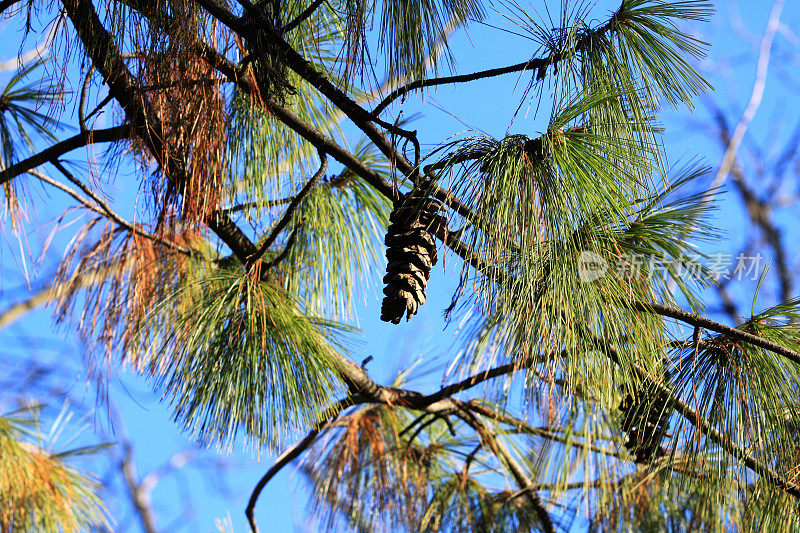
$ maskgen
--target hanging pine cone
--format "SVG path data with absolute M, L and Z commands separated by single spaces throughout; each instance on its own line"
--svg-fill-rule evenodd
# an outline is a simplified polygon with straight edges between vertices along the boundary
M 394 201 L 394 208 L 390 216 L 390 225 L 385 238 L 387 262 L 386 274 L 383 279 L 386 286 L 383 291 L 385 295 L 381 311 L 381 320 L 398 324 L 404 316 L 408 319 L 417 312 L 418 306 L 424 304 L 426 297 L 425 291 L 432 267 L 437 263 L 437 250 L 434 238 L 430 232 L 440 224 L 444 224 L 444 219 L 438 214 L 442 206 L 441 202 L 426 196 L 419 191 L 413 191 Z
M 637 463 L 645 464 L 649 463 L 654 459 L 666 455 L 661 442 L 666 433 L 668 428 L 671 409 L 668 405 L 668 397 L 660 392 L 656 392 L 654 396 L 642 387 L 637 391 L 626 395 L 620 404 L 619 408 L 623 415 L 621 426 L 628 436 L 625 446 L 630 453 L 634 455 Z

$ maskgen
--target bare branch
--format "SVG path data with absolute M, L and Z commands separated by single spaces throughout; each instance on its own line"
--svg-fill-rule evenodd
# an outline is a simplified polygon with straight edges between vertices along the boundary
M 782 300 L 786 301 L 791 298 L 793 284 L 785 248 L 783 242 L 783 236 L 781 231 L 772 220 L 771 213 L 772 207 L 769 202 L 761 199 L 746 181 L 744 173 L 734 156 L 730 169 L 730 173 L 733 177 L 733 182 L 741 196 L 752 222 L 761 228 L 768 244 L 775 254 L 775 259 Z M 714 109 L 714 117 L 718 127 L 720 140 L 724 146 L 729 147 L 732 142 L 727 121 L 721 109 L 717 106 L 712 104 Z M 729 301 L 725 300 L 726 293 L 721 290 L 720 294 L 727 311 L 731 308 Z
M 800 364 L 800 353 L 780 345 L 765 338 L 712 320 L 705 317 L 653 302 L 646 303 L 640 302 L 631 302 L 631 308 L 638 311 L 648 312 L 675 319 L 694 326 L 698 326 L 707 329 L 726 335 L 733 339 L 740 340 L 783 356 L 795 363 Z
M 274 267 L 282 262 L 289 254 L 295 243 L 301 228 L 302 221 L 291 233 L 285 245 L 283 250 L 273 259 L 266 264 L 265 267 L 268 270 Z
M 737 151 L 752 120 L 762 100 L 767 77 L 772 42 L 780 22 L 780 16 L 785 0 L 777 0 L 773 5 L 769 18 L 766 30 L 761 41 L 756 77 L 749 102 L 741 118 L 734 131 L 716 175 L 703 199 L 704 203 L 710 201 L 713 191 L 725 182 L 733 165 Z
M 116 142 L 128 137 L 131 131 L 128 124 L 105 129 L 84 131 L 70 138 L 53 145 L 42 151 L 1 171 L 0 172 L 0 186 L 15 177 L 43 164 L 58 158 L 71 151 L 83 146 L 96 143 Z
M 100 198 L 76 178 L 58 161 L 53 161 L 52 163 L 72 182 L 91 198 L 91 201 L 85 198 L 69 187 L 36 170 L 29 170 L 28 173 L 71 196 L 87 208 L 111 220 L 121 227 L 135 234 L 187 255 L 194 255 L 191 250 L 171 241 L 144 231 L 137 226 L 124 219 L 111 209 L 109 205 Z
M 310 17 L 317 8 L 322 4 L 324 0 L 314 0 L 307 8 L 294 19 L 288 23 L 281 29 L 281 33 L 286 33 L 294 29 Z
M 323 176 L 327 168 L 327 157 L 325 153 L 321 151 L 319 152 L 320 162 L 320 166 L 317 171 L 296 196 L 292 199 L 283 216 L 259 248 L 254 256 L 250 257 L 248 264 L 252 265 L 256 261 L 261 258 L 274 242 L 293 217 L 294 213 L 301 203 Z
M 245 512 L 252 532 L 257 533 L 259 530 L 254 515 L 255 506 L 260 495 L 266 485 L 281 469 L 300 455 L 312 444 L 320 432 L 328 426 L 345 409 L 361 402 L 357 397 L 349 397 L 338 402 L 326 411 L 326 419 L 320 422 L 302 439 L 283 452 L 276 460 L 272 467 L 264 474 L 255 487 L 248 502 Z

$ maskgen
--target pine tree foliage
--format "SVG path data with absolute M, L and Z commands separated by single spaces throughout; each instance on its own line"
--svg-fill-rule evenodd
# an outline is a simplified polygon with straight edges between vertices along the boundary
M 713 220 L 714 194 L 698 187 L 710 170 L 697 161 L 669 166 L 658 117 L 663 105 L 691 109 L 694 97 L 711 88 L 692 66 L 709 46 L 684 28 L 709 19 L 714 6 L 703 0 L 625 0 L 603 19 L 590 2 L 547 3 L 547 22 L 535 8 L 515 1 L 433 0 L 402 2 L 355 0 L 64 0 L 54 6 L 20 1 L 7 13 L 36 20 L 58 18 L 49 74 L 39 85 L 20 85 L 40 64 L 23 65 L 0 98 L 1 183 L 9 200 L 31 176 L 27 173 L 49 163 L 67 181 L 45 178 L 78 202 L 84 224 L 74 231 L 58 272 L 56 317 L 85 339 L 91 369 L 124 365 L 145 376 L 172 410 L 175 421 L 198 442 L 230 450 L 238 441 L 281 454 L 252 495 L 246 514 L 255 532 L 254 507 L 265 484 L 290 461 L 304 453 L 301 469 L 311 491 L 310 513 L 330 529 L 436 531 L 553 531 L 585 526 L 599 530 L 794 529 L 800 492 L 799 299 L 762 309 L 756 294 L 750 318 L 730 327 L 705 316 L 704 290 L 716 282 L 703 247 L 720 237 Z M 445 317 L 459 328 L 458 344 L 441 358 L 447 371 L 439 390 L 418 393 L 404 377 L 387 386 L 375 382 L 358 359 L 356 302 L 384 296 L 381 319 L 396 323 L 433 310 L 424 302 L 440 281 L 434 267 L 441 256 L 453 257 L 459 282 Z M 103 515 L 90 481 L 38 448 L 20 446 L 14 424 L 1 420 L 3 443 L 0 474 L 6 480 L 27 460 L 28 483 L 0 490 L 13 507 L 3 524 L 33 524 L 44 529 L 81 528 Z M 431 143 L 404 112 L 402 99 L 446 83 L 469 83 L 511 72 L 520 76 L 521 106 L 535 110 L 537 130 L 520 117 L 501 139 L 474 129 Z M 480 72 L 441 76 L 458 65 L 450 35 L 494 19 L 497 14 L 528 40 L 529 60 Z M 79 134 L 56 143 L 56 124 L 67 119 L 67 78 L 75 88 Z M 117 197 L 113 207 L 129 215 L 130 223 L 111 207 L 113 179 L 138 177 L 136 202 Z M 112 149 L 89 151 L 90 165 L 61 163 L 73 149 L 110 142 Z M 48 468 L 49 485 L 32 481 Z
M 69 464 L 70 457 L 96 453 L 98 448 L 84 448 L 57 452 L 52 449 L 39 429 L 37 408 L 30 407 L 0 416 L 0 497 L 0 527 L 5 531 L 81 531 L 91 527 L 101 527 L 107 525 L 107 518 L 99 496 L 99 482 L 91 475 Z
M 38 135 L 52 141 L 56 140 L 55 130 L 59 127 L 58 121 L 40 111 L 40 106 L 58 104 L 63 96 L 55 85 L 46 79 L 23 84 L 35 72 L 43 67 L 43 60 L 36 60 L 22 67 L 9 79 L 0 95 L 0 168 L 5 168 L 16 162 L 22 154 L 26 154 L 34 150 L 34 140 Z M 18 201 L 13 182 L 2 183 L 6 206 L 13 225 L 19 223 L 20 213 Z

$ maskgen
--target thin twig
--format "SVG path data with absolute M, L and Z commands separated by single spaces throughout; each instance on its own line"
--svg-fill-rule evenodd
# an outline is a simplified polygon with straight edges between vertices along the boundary
M 142 486 L 139 482 L 132 450 L 130 443 L 125 443 L 124 448 L 124 454 L 121 460 L 121 469 L 128 489 L 129 495 L 139 518 L 143 529 L 147 533 L 156 533 L 158 530 L 156 526 L 154 514 L 151 503 L 151 497 L 149 491 L 142 490 Z
M 484 444 L 483 441 L 479 441 L 479 442 L 471 452 L 467 455 L 465 459 L 464 464 L 462 471 L 462 489 L 463 491 L 463 486 L 468 478 L 469 474 L 469 470 L 476 456 L 477 452 L 481 450 Z
M 256 201 L 243 203 L 220 210 L 222 213 L 229 214 L 254 208 L 272 207 L 286 204 L 291 202 L 294 198 L 294 196 L 286 198 L 261 202 Z
M 419 435 L 428 427 L 437 421 L 441 417 L 434 414 L 430 418 L 424 422 L 419 424 L 415 431 L 411 434 L 406 444 L 410 446 L 416 438 Z
M 101 110 L 106 105 L 113 100 L 113 96 L 109 94 L 105 96 L 89 114 L 84 118 L 87 120 L 93 116 Z
M 302 439 L 283 452 L 275 461 L 273 465 L 262 477 L 256 485 L 252 493 L 245 511 L 252 533 L 258 533 L 259 531 L 254 514 L 255 506 L 260 495 L 267 483 L 285 466 L 296 458 L 312 444 L 320 432 L 329 425 L 331 421 L 338 417 L 341 411 L 360 402 L 359 398 L 349 397 L 338 402 L 325 412 L 325 420 L 320 422 Z
M 283 249 L 275 258 L 268 262 L 265 266 L 266 269 L 270 269 L 273 268 L 279 264 L 288 256 L 296 241 L 302 225 L 302 222 L 296 226 L 291 233 Z
M 192 250 L 153 234 L 146 232 L 124 219 L 110 208 L 110 206 L 70 173 L 58 160 L 50 162 L 68 179 L 82 190 L 91 200 L 86 199 L 69 187 L 36 170 L 29 170 L 28 173 L 70 195 L 87 208 L 111 220 L 121 227 L 137 235 L 153 241 L 187 255 L 193 255 Z
M 322 4 L 324 0 L 314 0 L 307 8 L 294 19 L 288 23 L 281 29 L 281 33 L 287 33 L 294 29 L 311 16 L 316 9 Z
M 702 199 L 703 204 L 709 202 L 715 190 L 725 182 L 733 165 L 737 151 L 750 124 L 761 102 L 766 83 L 772 43 L 780 22 L 780 15 L 785 0 L 777 0 L 773 5 L 769 18 L 766 29 L 761 41 L 755 81 L 752 90 L 749 102 L 740 120 L 735 129 L 714 179 Z
M 256 252 L 254 256 L 248 258 L 248 263 L 251 265 L 261 258 L 275 241 L 279 235 L 292 219 L 296 210 L 322 177 L 327 169 L 327 156 L 323 151 L 319 151 L 320 162 L 320 166 L 317 171 L 296 196 L 292 199 L 283 216 Z
M 783 301 L 791 299 L 793 280 L 788 263 L 786 251 L 783 244 L 783 236 L 781 230 L 776 226 L 771 217 L 772 205 L 767 201 L 761 199 L 746 181 L 744 173 L 735 156 L 729 170 L 733 177 L 733 182 L 740 194 L 744 203 L 751 221 L 761 229 L 769 245 L 775 253 L 775 262 L 780 284 L 780 294 Z M 721 109 L 715 106 L 714 115 L 719 129 L 720 139 L 724 146 L 729 147 L 731 142 L 727 121 Z M 736 314 L 730 312 L 731 307 L 735 307 L 729 300 L 725 300 L 726 294 L 720 289 L 720 295 L 729 314 Z
M 23 0 L 2 0 L 4 1 L 0 1 L 0 15 L 15 4 L 16 4 L 22 1 Z
M 533 483 L 522 467 L 494 434 L 486 426 L 479 418 L 472 413 L 468 413 L 469 417 L 461 413 L 459 417 L 476 431 L 481 438 L 506 466 L 518 485 L 522 489 L 533 486 Z M 534 490 L 527 490 L 525 494 L 539 519 L 542 530 L 548 533 L 555 533 L 555 528 L 551 518 L 544 504 Z
M 493 378 L 511 373 L 524 367 L 518 363 L 511 363 L 483 371 L 469 377 L 461 381 L 444 387 L 440 390 L 429 397 L 432 399 L 439 399 L 447 397 L 475 386 L 483 382 Z
M 377 117 L 396 99 L 412 91 L 423 88 L 446 84 L 463 83 L 511 73 L 529 70 L 540 70 L 555 64 L 569 56 L 569 54 L 561 52 L 547 57 L 531 59 L 527 61 L 504 67 L 489 69 L 468 74 L 457 75 L 421 80 L 416 80 L 393 91 L 374 108 L 372 115 Z M 579 51 L 588 46 L 593 39 L 601 36 L 613 28 L 615 19 L 611 18 L 607 23 L 595 30 L 584 35 L 576 44 L 572 53 Z
M 422 422 L 423 419 L 429 416 L 429 413 L 424 412 L 418 416 L 413 420 L 402 430 L 398 433 L 398 437 L 403 437 L 407 432 L 413 428 L 418 424 Z
M 85 76 L 83 85 L 81 91 L 78 108 L 79 125 L 81 132 L 87 131 L 85 109 L 89 86 L 92 74 L 95 72 L 96 68 L 93 64 L 88 70 Z

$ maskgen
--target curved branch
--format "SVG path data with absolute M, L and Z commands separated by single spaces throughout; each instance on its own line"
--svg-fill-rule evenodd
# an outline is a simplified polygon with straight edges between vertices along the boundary
M 80 95 L 78 107 L 78 114 L 79 124 L 81 132 L 87 131 L 86 121 L 85 106 L 92 74 L 95 72 L 96 68 L 93 64 L 88 70 L 85 76 Z
M 139 481 L 132 449 L 130 443 L 124 443 L 124 454 L 121 460 L 121 468 L 126 485 L 133 505 L 139 518 L 142 527 L 145 533 L 156 533 L 158 530 L 156 526 L 154 513 L 152 508 L 151 501 L 150 492 L 144 488 L 142 483 Z
M 394 90 L 377 105 L 372 112 L 373 116 L 377 117 L 396 99 L 403 96 L 412 91 L 427 87 L 455 83 L 462 83 L 501 75 L 521 71 L 537 69 L 546 64 L 550 61 L 546 58 L 541 59 L 533 59 L 513 65 L 485 70 L 468 74 L 457 75 L 419 80 L 414 81 Z
M 254 514 L 255 506 L 260 495 L 266 485 L 281 469 L 300 455 L 312 444 L 320 432 L 324 429 L 345 409 L 362 402 L 356 397 L 348 397 L 338 402 L 327 411 L 326 419 L 322 421 L 314 428 L 302 439 L 283 452 L 275 461 L 272 467 L 264 474 L 255 487 L 248 502 L 245 512 L 249 524 L 253 533 L 258 533 L 259 531 Z

